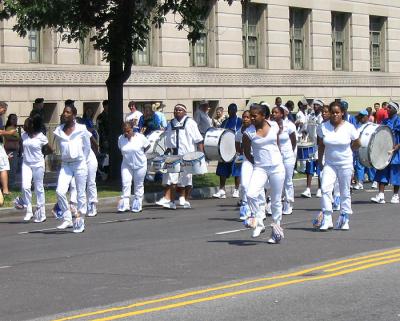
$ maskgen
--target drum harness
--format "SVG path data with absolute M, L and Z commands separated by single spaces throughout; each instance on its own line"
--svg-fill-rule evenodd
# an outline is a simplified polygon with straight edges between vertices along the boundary
M 175 130 L 176 136 L 176 147 L 174 148 L 172 148 L 172 154 L 174 155 L 178 155 L 179 145 L 179 130 L 184 130 L 185 128 L 186 123 L 190 117 L 187 116 L 184 121 L 182 125 L 174 118 L 171 122 L 171 129 L 174 130 Z M 175 127 L 174 123 L 178 123 L 180 125 L 176 125 Z

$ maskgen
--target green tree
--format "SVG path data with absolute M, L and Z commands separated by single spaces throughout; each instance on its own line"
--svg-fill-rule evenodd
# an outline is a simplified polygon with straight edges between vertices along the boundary
M 16 17 L 16 22 L 12 29 L 23 37 L 31 30 L 38 30 L 46 28 L 52 29 L 61 34 L 64 41 L 72 42 L 83 41 L 88 35 L 92 35 L 90 39 L 95 48 L 102 51 L 105 59 L 109 64 L 109 75 L 106 81 L 109 102 L 110 144 L 110 172 L 113 178 L 119 177 L 120 155 L 116 142 L 121 130 L 123 119 L 123 84 L 130 78 L 133 62 L 133 53 L 144 48 L 152 25 L 159 28 L 166 20 L 166 15 L 171 13 L 177 16 L 176 23 L 178 30 L 186 29 L 188 33 L 187 38 L 194 43 L 200 36 L 200 31 L 204 28 L 203 24 L 210 7 L 218 0 L 96 0 L 0 0 L 0 20 Z M 234 0 L 226 0 L 230 5 Z

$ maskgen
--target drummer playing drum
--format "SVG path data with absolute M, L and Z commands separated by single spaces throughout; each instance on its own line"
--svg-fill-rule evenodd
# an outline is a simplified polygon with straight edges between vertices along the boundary
M 376 196 L 371 198 L 372 202 L 380 204 L 385 204 L 384 191 L 385 185 L 389 184 L 389 183 L 393 185 L 394 191 L 393 195 L 391 199 L 391 203 L 396 204 L 400 203 L 399 202 L 400 170 L 400 118 L 397 114 L 399 111 L 399 104 L 395 102 L 390 102 L 388 106 L 388 112 L 389 118 L 383 120 L 381 124 L 388 126 L 391 128 L 394 138 L 395 144 L 392 151 L 389 152 L 393 154 L 390 164 L 382 170 L 377 170 L 374 180 L 379 183 L 379 192 Z

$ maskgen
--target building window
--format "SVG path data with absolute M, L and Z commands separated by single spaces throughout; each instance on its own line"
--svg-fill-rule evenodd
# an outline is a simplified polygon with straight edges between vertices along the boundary
M 28 39 L 29 43 L 28 46 L 29 58 L 29 62 L 34 63 L 39 63 L 40 61 L 40 32 L 36 30 L 32 30 L 28 31 Z
M 290 29 L 291 63 L 291 69 L 306 69 L 307 65 L 308 49 L 307 43 L 309 38 L 308 31 L 309 33 L 308 22 L 308 10 L 295 8 L 290 8 Z
M 349 16 L 345 13 L 332 12 L 332 70 L 349 70 L 349 64 L 348 60 L 349 54 L 349 25 L 348 27 Z
M 257 68 L 259 65 L 260 37 L 259 26 L 260 20 L 262 16 L 263 8 L 262 6 L 251 3 L 246 3 L 248 4 L 243 5 L 242 16 L 242 21 L 243 25 L 242 29 L 243 39 L 243 56 L 244 66 L 247 68 Z
M 385 71 L 385 41 L 386 37 L 385 32 L 386 18 L 374 16 L 370 16 L 370 71 Z
M 147 38 L 146 43 L 142 50 L 138 50 L 134 52 L 134 64 L 137 65 L 145 66 L 146 65 L 150 65 L 151 63 L 150 55 L 151 51 L 150 40 L 148 39 Z M 151 32 L 149 32 L 149 37 L 151 37 Z
M 191 47 L 192 65 L 202 67 L 207 66 L 208 62 L 207 59 L 207 54 L 208 50 L 207 45 L 208 39 L 206 31 L 202 31 L 204 32 L 201 32 L 200 37 L 196 42 L 196 43 L 191 45 Z M 206 23 L 205 26 L 207 25 Z

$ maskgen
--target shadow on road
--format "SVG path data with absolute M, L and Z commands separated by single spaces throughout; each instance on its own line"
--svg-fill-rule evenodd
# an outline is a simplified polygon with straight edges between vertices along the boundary
M 210 241 L 206 241 L 209 243 L 226 243 L 230 245 L 243 246 L 252 246 L 256 245 L 260 243 L 265 243 L 264 241 L 248 240 L 214 240 Z

